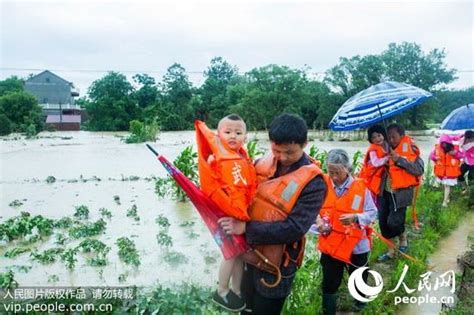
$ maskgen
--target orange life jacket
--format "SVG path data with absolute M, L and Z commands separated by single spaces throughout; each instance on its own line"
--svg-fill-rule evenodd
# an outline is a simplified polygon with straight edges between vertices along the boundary
M 376 167 L 369 163 L 370 159 L 370 152 L 375 151 L 378 158 L 382 158 L 387 155 L 382 146 L 373 144 L 371 144 L 368 149 L 365 156 L 362 168 L 359 175 L 360 178 L 364 179 L 368 189 L 372 192 L 377 195 L 380 193 L 381 188 L 380 188 L 385 168 L 384 166 Z
M 434 173 L 437 177 L 444 178 L 444 177 L 451 178 L 455 178 L 461 175 L 460 164 L 461 166 L 461 161 L 450 154 L 444 152 L 444 151 L 439 144 L 435 144 L 435 154 L 439 159 L 435 162 L 434 169 Z M 455 150 L 459 150 L 459 146 L 455 145 L 454 148 Z
M 256 185 L 256 173 L 251 160 L 248 156 L 246 151 L 242 148 L 237 152 L 229 148 L 226 142 L 220 140 L 218 136 L 206 126 L 204 122 L 196 120 L 195 124 L 198 150 L 198 157 L 199 161 L 198 166 L 200 180 L 201 190 L 208 196 L 228 215 L 243 221 L 251 220 L 248 214 L 248 208 L 255 193 Z M 209 155 L 213 155 L 214 159 L 208 164 Z
M 420 176 L 415 176 L 407 172 L 406 170 L 395 165 L 395 163 L 390 158 L 389 165 L 389 175 L 391 179 L 391 186 L 393 190 L 414 186 L 418 186 L 420 183 Z M 401 156 L 405 158 L 410 162 L 414 162 L 417 158 L 420 152 L 418 148 L 413 142 L 411 138 L 407 136 L 403 136 L 398 146 L 393 150 Z M 413 150 L 413 146 L 415 146 L 417 150 Z
M 291 212 L 305 186 L 315 177 L 322 174 L 322 172 L 314 161 L 312 164 L 303 166 L 296 170 L 287 174 L 273 179 L 269 179 L 275 173 L 277 162 L 271 154 L 258 161 L 256 165 L 257 174 L 260 181 L 258 185 L 256 194 L 250 207 L 249 212 L 252 221 L 259 221 L 268 222 L 283 221 Z M 273 266 L 288 266 L 290 260 L 300 266 L 303 258 L 305 237 L 303 235 L 297 260 L 292 260 L 289 254 L 286 250 L 286 244 L 266 245 L 258 245 L 254 248 L 261 253 L 271 262 Z M 268 268 L 268 264 L 251 252 L 244 254 L 244 260 L 265 271 L 275 273 L 275 272 Z M 296 249 L 298 242 L 295 242 L 292 246 Z
M 327 217 L 332 227 L 331 231 L 327 236 L 319 235 L 318 242 L 318 249 L 323 253 L 327 254 L 336 259 L 343 261 L 347 263 L 351 263 L 350 258 L 355 247 L 359 241 L 367 237 L 364 233 L 365 229 L 361 229 L 358 224 L 343 225 L 339 220 L 342 215 L 347 214 L 356 214 L 363 213 L 365 198 L 366 185 L 363 179 L 356 178 L 348 190 L 342 196 L 337 197 L 332 181 L 328 175 L 323 175 L 327 185 L 327 193 L 326 198 L 320 212 L 321 217 Z

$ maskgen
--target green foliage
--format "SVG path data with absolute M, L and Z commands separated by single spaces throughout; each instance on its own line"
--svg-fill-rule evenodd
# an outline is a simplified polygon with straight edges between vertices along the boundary
M 4 80 L 0 81 L 0 97 L 13 92 L 21 92 L 24 90 L 23 87 L 24 83 L 22 79 L 21 79 L 16 76 L 12 76 Z
M 20 201 L 16 199 L 17 200 L 12 201 L 9 205 L 11 207 L 17 208 L 23 205 L 24 204 Z
M 127 80 L 125 75 L 115 72 L 110 72 L 103 77 L 93 82 L 89 89 L 88 93 L 90 101 L 85 102 L 84 105 L 88 114 L 88 120 L 85 124 L 86 129 L 97 131 L 124 131 L 128 129 L 130 121 L 139 118 L 140 114 L 140 110 L 135 101 L 132 94 L 134 90 L 132 85 Z
M 263 155 L 265 153 L 263 150 L 259 149 L 257 145 L 258 143 L 258 139 L 253 139 L 249 141 L 248 141 L 246 145 L 247 152 L 250 158 L 254 159 L 258 157 Z
M 99 235 L 103 233 L 104 233 L 107 224 L 106 223 L 103 219 L 100 219 L 96 221 L 97 222 L 84 224 L 82 223 L 77 223 L 76 225 L 69 229 L 69 234 L 72 238 L 76 239 L 84 237 L 89 237 Z
M 55 262 L 57 257 L 63 253 L 65 249 L 61 248 L 52 248 L 40 253 L 36 252 L 36 251 L 31 253 L 31 255 L 32 259 L 37 261 L 41 263 L 42 264 L 50 264 Z
M 308 155 L 315 159 L 315 160 L 319 161 L 321 165 L 320 166 L 322 171 L 326 173 L 327 171 L 327 167 L 326 163 L 327 157 L 327 151 L 323 150 L 322 151 L 317 147 L 313 144 L 309 149 L 309 151 Z
M 168 218 L 160 214 L 155 220 L 156 224 L 160 226 L 160 227 L 167 228 L 171 225 L 169 222 Z
M 12 123 L 5 114 L 0 111 L 0 136 L 2 136 L 10 134 L 12 131 L 13 125 Z
M 92 257 L 87 257 L 87 264 L 91 266 L 103 266 L 107 265 L 107 255 L 110 250 L 110 248 L 102 242 L 98 240 L 94 239 L 86 239 L 79 244 L 76 249 L 78 250 L 82 250 L 83 253 L 92 253 L 95 255 Z
M 138 301 L 138 312 L 141 314 L 146 314 L 155 312 L 158 314 L 185 314 L 208 315 L 216 315 L 221 313 L 209 301 L 212 292 L 210 289 L 186 283 L 178 287 L 170 288 L 165 288 L 160 285 L 154 289 L 151 293 L 140 297 Z
M 104 208 L 100 208 L 99 211 L 102 216 L 109 219 L 112 217 L 112 214 L 108 209 Z
M 13 289 L 19 286 L 18 285 L 17 281 L 15 281 L 14 276 L 14 274 L 12 270 L 8 270 L 10 271 L 4 273 L 0 273 L 0 288 L 5 289 L 3 290 Z
M 76 256 L 78 251 L 78 248 L 70 248 L 72 249 L 67 249 L 61 256 L 61 260 L 64 262 L 66 267 L 71 270 L 74 269 L 77 260 Z
M 54 227 L 54 220 L 48 219 L 40 215 L 32 217 L 29 212 L 21 212 L 20 216 L 16 216 L 7 220 L 2 224 L 0 224 L 0 240 L 12 241 L 24 237 L 32 241 L 36 241 L 42 236 L 47 236 L 51 235 Z
M 197 153 L 193 151 L 192 146 L 187 146 L 177 157 L 173 163 L 185 176 L 193 182 L 197 184 L 198 180 Z M 187 197 L 185 193 L 174 180 L 168 174 L 166 178 L 158 178 L 155 183 L 155 192 L 160 198 L 164 198 L 165 196 L 170 195 L 178 201 L 183 202 L 187 201 Z
M 171 266 L 175 266 L 187 263 L 188 262 L 188 258 L 183 254 L 179 252 L 173 251 L 168 251 L 163 257 L 164 261 L 171 265 Z
M 137 207 L 134 203 L 131 208 L 127 210 L 127 212 L 126 216 L 129 217 L 133 218 L 135 221 L 139 221 L 140 219 L 137 212 Z
M 159 85 L 159 89 L 161 96 L 157 105 L 153 112 L 153 116 L 158 117 L 159 123 L 163 130 L 179 130 L 192 128 L 194 120 L 190 103 L 193 93 L 193 89 L 185 70 L 180 64 L 175 63 L 169 67 L 166 73 L 163 77 L 163 81 Z
M 74 217 L 78 219 L 88 219 L 89 217 L 89 211 L 88 207 L 84 205 L 82 205 L 75 207 L 75 210 Z
M 162 231 L 156 236 L 158 244 L 165 247 L 171 247 L 173 244 L 172 237 L 167 234 L 166 232 Z
M 33 136 L 43 129 L 43 118 L 42 109 L 38 104 L 36 99 L 31 95 L 22 91 L 18 91 L 16 92 L 9 92 L 0 97 L 0 115 L 4 118 L 0 118 L 6 123 L 6 126 L 2 126 L 2 133 L 5 134 L 9 129 L 13 132 L 26 132 L 28 136 Z
M 24 253 L 32 251 L 31 250 L 30 248 L 22 247 L 16 247 L 12 249 L 7 251 L 4 253 L 4 257 L 9 258 L 14 258 Z
M 45 181 L 49 184 L 56 182 L 56 178 L 55 177 L 50 175 L 50 176 L 47 177 Z
M 140 258 L 135 246 L 135 243 L 131 240 L 130 239 L 125 237 L 120 237 L 122 238 L 117 239 L 116 244 L 117 245 L 119 250 L 118 253 L 119 257 L 124 263 L 133 265 L 138 267 L 140 264 Z
M 149 141 L 155 141 L 160 128 L 158 122 L 155 120 L 148 123 L 144 123 L 137 120 L 132 120 L 130 123 L 130 127 L 129 132 L 130 130 L 131 135 L 124 139 L 126 143 L 139 143 Z

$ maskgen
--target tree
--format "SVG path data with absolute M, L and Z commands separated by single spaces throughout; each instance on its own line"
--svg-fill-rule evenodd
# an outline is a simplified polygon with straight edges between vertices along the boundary
M 266 128 L 274 117 L 285 112 L 292 112 L 300 115 L 303 104 L 306 110 L 310 107 L 317 107 L 316 99 L 311 97 L 310 89 L 306 89 L 309 81 L 304 71 L 290 68 L 285 66 L 271 65 L 263 67 L 254 69 L 246 74 L 246 82 L 244 83 L 244 92 L 238 104 L 231 107 L 231 110 L 240 114 L 247 123 L 248 129 L 262 129 Z M 232 96 L 235 95 L 236 88 L 233 88 Z
M 425 54 L 418 44 L 404 42 L 400 44 L 391 43 L 386 50 L 379 55 L 355 56 L 351 58 L 341 58 L 339 64 L 329 70 L 325 78 L 326 82 L 347 100 L 351 96 L 372 85 L 389 80 L 411 84 L 426 90 L 431 91 L 455 80 L 455 70 L 447 68 L 444 61 L 446 54 L 444 50 L 434 49 Z M 429 121 L 434 112 L 435 102 L 431 100 L 422 105 L 422 110 L 419 105 L 398 116 L 393 118 L 410 128 L 424 127 L 424 123 Z
M 0 81 L 0 96 L 2 96 L 8 93 L 13 92 L 19 92 L 24 90 L 23 85 L 24 87 L 24 81 L 16 76 L 12 76 L 2 81 Z
M 154 78 L 146 74 L 136 74 L 133 78 L 134 82 L 140 86 L 140 88 L 133 92 L 133 96 L 137 102 L 139 108 L 144 109 L 155 104 L 158 98 L 159 92 Z
M 198 103 L 199 107 L 195 108 L 195 116 L 200 119 L 205 120 L 210 125 L 216 125 L 219 120 L 227 114 L 229 114 L 229 106 L 231 105 L 227 96 L 227 91 L 229 86 L 237 83 L 238 77 L 238 72 L 237 67 L 231 65 L 221 57 L 216 57 L 211 60 L 210 67 L 204 72 L 205 80 L 198 92 L 200 94 L 202 102 Z
M 460 90 L 442 90 L 434 92 L 435 96 L 434 103 L 435 101 L 435 109 L 432 114 L 432 118 L 433 122 L 441 123 L 444 119 L 447 116 L 454 110 L 457 108 L 467 104 L 474 104 L 474 86 L 466 89 Z
M 329 70 L 324 81 L 333 87 L 345 97 L 348 98 L 364 89 L 381 82 L 385 76 L 385 66 L 381 57 L 376 55 L 368 55 L 363 57 L 355 56 L 349 59 L 344 57 L 340 58 L 340 63 Z
M 89 90 L 88 94 L 90 101 L 85 104 L 87 112 L 88 118 L 86 125 L 88 129 L 96 131 L 125 131 L 129 129 L 129 122 L 138 118 L 140 112 L 132 96 L 134 89 L 123 74 L 115 72 L 110 72 L 103 77 L 93 82 Z
M 44 125 L 43 121 L 44 119 L 42 109 L 38 104 L 36 98 L 28 93 L 21 91 L 10 92 L 0 97 L 0 115 L 4 114 L 3 120 L 6 121 L 5 116 L 10 123 L 10 130 L 14 132 L 26 132 L 28 128 L 32 129 L 31 125 L 35 128 L 36 133 L 42 130 Z M 9 129 L 6 127 L 4 133 Z
M 163 82 L 159 84 L 161 95 L 156 110 L 159 122 L 163 130 L 180 130 L 192 128 L 194 119 L 190 103 L 193 93 L 192 85 L 189 80 L 185 70 L 181 65 L 176 63 L 169 67 L 163 78 Z
M 401 44 L 390 43 L 388 48 L 380 55 L 386 67 L 385 73 L 388 79 L 400 82 L 408 83 L 426 90 L 431 91 L 455 80 L 456 69 L 448 69 L 445 63 L 446 52 L 442 49 L 434 49 L 425 54 L 417 43 L 412 43 L 404 42 Z M 422 110 L 418 105 L 408 111 L 398 119 L 403 122 L 408 127 L 414 128 L 419 127 L 424 127 L 424 122 L 429 119 L 433 112 L 433 100 L 424 105 Z

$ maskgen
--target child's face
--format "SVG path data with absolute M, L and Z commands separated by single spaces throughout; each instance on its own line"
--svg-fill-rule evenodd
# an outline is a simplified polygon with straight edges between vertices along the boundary
M 371 143 L 378 145 L 379 145 L 383 144 L 384 140 L 385 140 L 383 134 L 375 132 L 373 132 L 371 136 Z
M 225 141 L 231 150 L 238 151 L 242 147 L 245 142 L 246 138 L 246 126 L 243 121 L 239 121 L 227 119 L 224 119 L 220 121 L 218 128 L 218 135 L 221 140 Z

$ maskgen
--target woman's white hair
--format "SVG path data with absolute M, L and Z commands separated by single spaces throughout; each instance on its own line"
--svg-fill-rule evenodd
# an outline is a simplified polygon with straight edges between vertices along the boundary
M 328 152 L 327 159 L 326 163 L 329 164 L 340 165 L 347 169 L 350 173 L 352 169 L 352 165 L 348 154 L 345 150 L 341 149 L 333 149 Z

